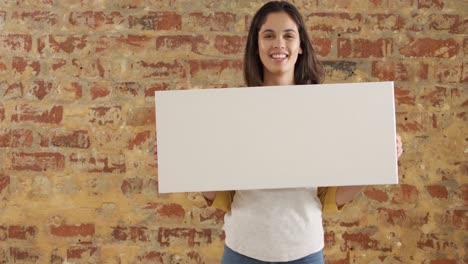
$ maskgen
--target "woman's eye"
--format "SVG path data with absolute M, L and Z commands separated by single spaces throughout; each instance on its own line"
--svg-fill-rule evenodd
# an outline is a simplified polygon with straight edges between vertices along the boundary
M 273 37 L 272 35 L 265 35 L 264 38 L 269 39 Z

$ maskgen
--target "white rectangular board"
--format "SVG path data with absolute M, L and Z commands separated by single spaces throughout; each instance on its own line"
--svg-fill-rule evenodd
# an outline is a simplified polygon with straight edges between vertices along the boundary
M 259 189 L 294 188 L 298 187 L 391 184 L 398 183 L 395 116 L 393 82 L 304 85 L 188 90 L 157 91 L 155 95 L 159 193 Z

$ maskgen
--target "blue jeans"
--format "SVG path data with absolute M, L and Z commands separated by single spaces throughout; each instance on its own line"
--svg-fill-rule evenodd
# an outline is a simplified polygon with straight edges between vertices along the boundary
M 221 264 L 273 264 L 277 263 L 300 264 L 324 264 L 323 250 L 320 251 L 296 260 L 284 262 L 266 262 L 254 259 L 240 254 L 234 251 L 225 245 L 224 246 L 224 253 L 222 259 Z

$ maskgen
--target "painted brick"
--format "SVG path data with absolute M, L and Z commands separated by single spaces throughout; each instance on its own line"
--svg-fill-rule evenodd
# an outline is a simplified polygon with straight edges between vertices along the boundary
M 0 147 L 9 147 L 13 148 L 24 147 L 31 147 L 33 143 L 33 133 L 31 130 L 27 129 L 7 129 L 3 128 L 5 129 L 0 129 Z
M 419 39 L 414 39 L 400 47 L 400 54 L 407 57 L 430 57 L 447 58 L 451 58 L 457 55 L 460 48 L 460 45 L 453 39 L 440 39 L 424 38 Z
M 148 14 L 140 16 L 129 16 L 129 25 L 131 29 L 136 28 L 143 30 L 180 30 L 182 25 L 182 16 L 174 12 L 149 12 Z
M 73 225 L 69 225 L 63 224 L 59 226 L 50 226 L 50 233 L 55 236 L 64 237 L 89 236 L 93 236 L 95 233 L 95 228 L 94 224 L 90 223 L 82 223 L 84 224 Z
M 381 81 L 411 81 L 428 80 L 428 65 L 424 63 L 399 62 L 391 61 L 377 61 L 372 63 L 372 76 L 377 78 Z
M 25 171 L 23 170 L 34 171 L 60 171 L 64 169 L 65 165 L 65 158 L 62 154 L 58 153 L 48 152 L 36 152 L 32 153 L 24 152 L 13 152 L 12 155 L 12 167 L 14 170 Z
M 359 39 L 337 38 L 338 58 L 371 58 L 369 57 L 380 58 L 390 56 L 393 52 L 393 39 L 388 38 L 384 39 L 373 40 L 363 39 Z
M 312 13 L 306 17 L 307 23 L 311 25 L 310 28 L 312 30 L 318 30 L 332 33 L 335 32 L 339 33 L 344 32 L 348 33 L 359 32 L 361 29 L 362 14 L 357 14 L 351 15 L 348 13 Z
M 111 25 L 111 27 L 121 25 L 127 22 L 126 17 L 119 12 L 110 12 L 106 13 L 102 11 L 87 11 L 83 12 L 70 12 L 68 21 L 74 28 L 82 26 L 82 27 L 94 30 L 110 27 L 108 26 Z
M 31 35 L 17 34 L 10 34 L 6 35 L 1 33 L 0 38 L 0 49 L 4 50 L 8 50 L 22 52 L 27 52 L 31 51 L 32 47 L 32 39 Z
M 24 105 L 19 105 L 15 107 L 15 111 L 11 118 L 11 122 L 29 122 L 27 121 L 38 123 L 42 123 L 57 124 L 61 123 L 63 115 L 63 106 L 53 106 L 50 108 L 39 107 L 35 107 L 30 105 L 26 105 L 22 104 Z
M 188 25 L 193 25 L 194 28 L 203 28 L 209 31 L 217 31 L 228 32 L 233 31 L 235 27 L 236 17 L 235 13 L 223 12 L 216 12 L 213 14 L 206 14 L 198 12 L 188 14 L 188 21 L 184 22 L 184 29 L 190 29 Z

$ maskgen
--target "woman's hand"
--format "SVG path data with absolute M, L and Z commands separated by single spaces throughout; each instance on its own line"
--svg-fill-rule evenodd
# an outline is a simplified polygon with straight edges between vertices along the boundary
M 396 138 L 397 152 L 397 158 L 399 159 L 402 154 L 403 150 L 402 141 L 401 142 L 401 137 L 397 134 Z
M 207 200 L 212 201 L 214 200 L 216 196 L 216 192 L 202 192 L 203 195 Z

